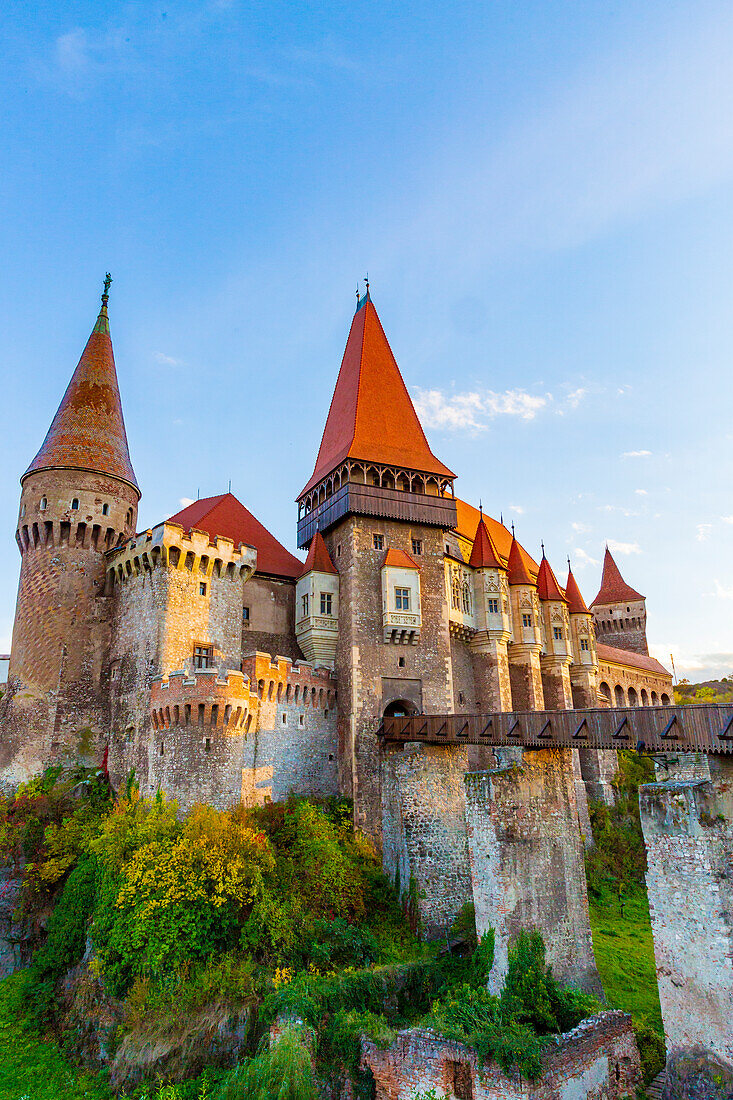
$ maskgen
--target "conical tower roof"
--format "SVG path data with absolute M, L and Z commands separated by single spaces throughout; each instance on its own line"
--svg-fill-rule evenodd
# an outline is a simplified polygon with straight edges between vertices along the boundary
M 601 584 L 600 589 L 591 606 L 621 603 L 625 601 L 646 599 L 641 594 L 629 586 L 624 580 L 609 550 L 606 546 Z
M 548 601 L 565 601 L 565 596 L 558 583 L 554 573 L 547 559 L 543 553 L 537 578 L 538 594 L 540 599 Z
M 509 554 L 507 565 L 508 580 L 510 584 L 517 584 L 532 585 L 534 584 L 528 570 L 521 552 L 521 549 L 517 540 L 513 536 Z
M 322 535 L 318 530 L 311 542 L 306 561 L 301 574 L 303 576 L 312 571 L 329 574 L 337 574 L 338 572 L 333 563 Z
M 586 605 L 571 569 L 569 569 L 568 578 L 566 588 L 566 597 L 568 604 L 570 614 L 574 614 L 581 613 L 588 614 L 589 610 Z
M 504 569 L 505 568 L 498 554 L 483 516 L 481 515 L 474 539 L 469 564 L 473 568 L 491 567 Z
M 21 479 L 34 472 L 45 469 L 71 469 L 86 470 L 115 477 L 129 484 L 140 494 L 130 458 L 111 340 L 107 310 L 108 294 L 104 293 L 98 318 L 41 448 Z
M 302 496 L 347 458 L 404 468 L 452 479 L 455 475 L 432 454 L 369 293 L 357 305 L 312 476 L 300 494 Z

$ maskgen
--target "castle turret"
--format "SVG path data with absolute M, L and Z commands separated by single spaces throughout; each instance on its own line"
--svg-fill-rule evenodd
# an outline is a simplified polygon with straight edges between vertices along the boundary
M 598 663 L 592 614 L 586 605 L 571 569 L 569 568 L 566 590 L 572 640 L 573 662 L 570 671 L 574 707 L 585 708 L 597 706 L 597 681 Z
M 509 647 L 510 672 L 514 710 L 544 710 L 540 656 L 543 646 L 539 603 L 537 587 L 531 576 L 523 551 L 517 540 L 513 537 L 507 564 L 507 577 L 509 585 L 513 640 Z
M 10 662 L 8 702 L 2 728 L 2 765 L 12 762 L 10 778 L 21 778 L 68 748 L 81 749 L 95 757 L 95 738 L 106 732 L 105 667 L 110 628 L 109 601 L 105 596 L 105 552 L 134 533 L 140 493 L 130 461 L 108 321 L 108 277 L 99 316 L 41 448 L 21 479 L 22 490 L 16 536 L 22 559 Z
M 476 630 L 470 640 L 470 644 L 476 689 L 476 700 L 481 713 L 510 710 L 512 705 L 508 652 L 508 644 L 512 635 L 507 570 L 499 555 L 482 513 L 473 542 L 469 565 L 474 569 L 474 599 Z
M 543 651 L 540 658 L 545 708 L 550 709 L 568 709 L 572 707 L 572 696 L 569 670 L 572 659 L 570 639 L 570 623 L 566 598 L 545 555 L 544 548 L 537 579 L 538 592 L 544 639 Z
M 591 605 L 597 638 L 607 645 L 648 656 L 648 646 L 646 634 L 646 611 L 645 598 L 625 582 L 608 547 L 606 547 L 600 590 Z
M 317 531 L 312 541 L 302 575 L 298 580 L 296 589 L 295 632 L 300 646 L 308 662 L 333 669 L 335 664 L 338 629 L 339 575 L 331 559 L 321 533 Z

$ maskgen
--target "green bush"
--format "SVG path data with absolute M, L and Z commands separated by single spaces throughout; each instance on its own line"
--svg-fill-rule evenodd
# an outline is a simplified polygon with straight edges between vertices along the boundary
M 278 1040 L 271 1045 L 265 1045 L 257 1055 L 244 1062 L 234 1071 L 226 1077 L 212 1094 L 212 1100 L 317 1100 L 317 1091 L 310 1053 L 298 1029 L 292 1028 L 283 1031 Z

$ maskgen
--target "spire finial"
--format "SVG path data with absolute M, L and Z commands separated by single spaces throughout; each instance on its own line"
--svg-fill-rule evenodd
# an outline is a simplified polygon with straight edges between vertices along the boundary
M 515 538 L 515 526 L 514 521 L 512 521 L 511 526 L 512 533 L 512 537 Z
M 479 507 L 481 521 L 482 519 L 483 521 L 483 517 L 482 502 L 480 498 Z
M 369 297 L 369 289 L 370 285 L 368 273 L 367 271 L 365 278 L 366 294 L 367 297 Z
M 567 559 L 568 569 L 570 573 L 571 571 L 571 560 L 569 555 L 568 555 Z
M 356 294 L 357 308 L 360 303 L 360 293 L 358 283 L 357 281 L 356 290 Z
M 545 549 L 544 542 L 542 539 L 541 544 L 542 557 L 544 558 L 545 556 Z
M 106 272 L 104 283 L 104 291 L 102 297 L 102 301 L 103 305 L 107 305 L 109 294 L 109 290 L 112 280 L 112 278 L 109 272 Z

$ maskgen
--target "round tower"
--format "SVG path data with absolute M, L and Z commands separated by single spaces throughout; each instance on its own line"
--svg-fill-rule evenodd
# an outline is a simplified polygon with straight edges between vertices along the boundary
M 10 766 L 11 779 L 23 778 L 68 749 L 95 757 L 97 735 L 106 734 L 106 687 L 103 683 L 110 628 L 110 600 L 105 595 L 105 552 L 134 533 L 140 492 L 130 460 L 107 315 L 109 276 L 106 278 L 100 314 L 41 448 L 23 475 L 16 537 L 22 560 L 13 634 L 5 713 L 0 719 L 0 765 Z

